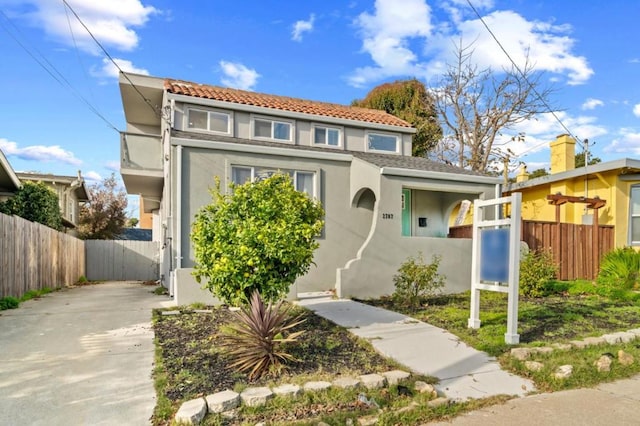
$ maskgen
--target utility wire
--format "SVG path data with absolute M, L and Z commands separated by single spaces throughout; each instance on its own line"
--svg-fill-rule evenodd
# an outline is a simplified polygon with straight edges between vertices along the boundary
M 527 77 L 515 62 L 506 50 L 471 2 L 471 0 L 465 0 L 488 32 L 514 67 L 520 74 L 533 92 L 547 109 L 548 111 L 567 133 L 577 141 L 579 140 L 567 127 L 549 105 L 536 89 L 534 85 L 530 83 Z M 520 156 L 529 151 L 542 145 L 541 143 L 535 147 L 527 150 L 520 154 Z
M 89 85 L 89 79 L 83 62 L 82 61 L 81 57 L 73 29 L 69 15 L 68 10 L 63 4 L 62 6 L 64 10 L 67 22 L 69 29 L 70 34 L 73 42 L 77 59 L 81 69 L 82 69 L 86 84 L 90 94 L 93 101 L 95 101 L 95 99 Z
M 0 25 L 19 46 L 42 68 L 56 81 L 63 87 L 69 88 L 73 95 L 82 102 L 97 116 L 105 122 L 108 126 L 120 134 L 120 130 L 113 124 L 74 87 L 66 78 L 43 54 L 34 47 L 31 48 L 41 57 L 39 59 L 17 36 L 20 32 L 7 15 L 0 9 L 0 13 L 6 21 L 12 25 L 16 33 L 15 35 L 0 19 Z
M 162 114 L 157 107 L 153 106 L 148 98 L 146 98 L 138 88 L 131 80 L 125 72 L 121 68 L 113 58 L 103 46 L 97 39 L 73 8 L 69 4 L 66 0 L 62 0 L 65 6 L 71 11 L 78 21 L 84 28 L 96 44 L 102 51 L 105 55 L 111 62 L 120 72 L 131 85 L 149 107 L 153 111 L 155 115 L 163 119 L 168 120 Z

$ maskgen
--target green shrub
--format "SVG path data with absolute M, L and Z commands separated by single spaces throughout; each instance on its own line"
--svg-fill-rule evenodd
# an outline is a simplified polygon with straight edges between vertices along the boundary
M 0 310 L 14 309 L 19 307 L 19 299 L 16 298 L 11 296 L 7 296 L 0 299 Z
M 231 367 L 248 374 L 250 380 L 260 377 L 266 373 L 274 370 L 281 366 L 282 362 L 295 361 L 294 357 L 285 351 L 283 344 L 294 342 L 304 331 L 290 332 L 290 329 L 303 322 L 300 317 L 290 318 L 288 314 L 289 307 L 283 308 L 282 300 L 275 305 L 265 305 L 258 291 L 254 291 L 250 299 L 250 305 L 234 313 L 237 319 L 225 331 L 225 337 L 223 345 L 232 359 Z
M 88 283 L 88 279 L 83 275 L 81 275 L 78 279 L 76 283 L 77 284 L 84 284 Z
M 640 253 L 629 247 L 626 247 L 613 250 L 605 255 L 600 264 L 600 269 L 597 281 L 598 285 L 611 290 L 637 290 L 640 286 Z
M 557 267 L 554 262 L 552 254 L 550 250 L 531 250 L 521 260 L 520 264 L 519 279 L 519 290 L 521 294 L 527 297 L 540 297 L 545 294 L 545 290 L 551 281 L 556 277 L 557 271 Z
M 392 296 L 399 301 L 414 306 L 418 305 L 421 298 L 432 295 L 439 290 L 445 285 L 446 276 L 438 273 L 441 256 L 435 255 L 432 256 L 432 263 L 426 264 L 420 251 L 417 257 L 410 256 L 401 265 L 393 279 L 396 290 Z
M 314 250 L 320 245 L 315 239 L 322 231 L 324 213 L 320 203 L 295 189 L 288 175 L 278 173 L 268 178 L 232 187 L 233 194 L 225 194 L 221 192 L 219 179 L 216 179 L 216 187 L 210 191 L 214 201 L 200 210 L 193 223 L 191 237 L 194 246 L 195 262 L 194 276 L 198 282 L 204 277 L 211 292 L 225 302 L 232 305 L 246 304 L 253 292 L 257 290 L 266 301 L 276 301 L 285 297 L 296 278 L 306 273 L 312 263 Z

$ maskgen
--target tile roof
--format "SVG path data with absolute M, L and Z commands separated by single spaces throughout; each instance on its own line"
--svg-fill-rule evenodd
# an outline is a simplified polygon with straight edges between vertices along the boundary
M 227 102 L 274 109 L 291 112 L 301 113 L 373 123 L 408 128 L 413 128 L 409 123 L 384 111 L 301 99 L 253 92 L 208 85 L 199 84 L 178 80 L 166 79 L 164 83 L 165 90 L 170 93 Z
M 187 132 L 173 129 L 171 135 L 172 137 L 176 137 L 184 139 L 201 140 L 208 140 L 235 144 L 261 146 L 277 148 L 319 152 L 350 155 L 379 167 L 391 167 L 409 170 L 428 171 L 463 175 L 480 176 L 487 176 L 487 175 L 455 166 L 437 162 L 421 157 L 414 157 L 391 154 L 383 154 L 331 149 L 313 146 L 295 145 L 264 141 L 235 138 L 226 136 L 210 135 L 199 133 Z

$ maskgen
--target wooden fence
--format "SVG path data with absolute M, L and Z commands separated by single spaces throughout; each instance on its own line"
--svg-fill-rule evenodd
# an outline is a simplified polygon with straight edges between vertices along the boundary
M 54 288 L 72 284 L 76 282 L 80 276 L 85 275 L 85 245 L 83 241 L 40 224 L 31 222 L 16 216 L 0 215 L 0 298 L 7 296 L 20 297 L 30 290 L 38 290 L 46 287 Z
M 86 250 L 86 263 L 87 279 L 92 280 L 157 280 L 159 276 L 159 242 L 126 240 L 85 240 Z
M 521 240 L 526 242 L 531 250 L 550 249 L 553 254 L 555 263 L 558 267 L 558 278 L 562 280 L 585 279 L 595 279 L 598 273 L 599 261 L 604 254 L 614 249 L 614 227 L 601 225 L 598 228 L 598 248 L 594 247 L 593 232 L 593 226 L 563 223 L 536 221 L 524 221 L 521 226 Z M 472 224 L 458 227 L 450 227 L 449 238 L 472 238 Z

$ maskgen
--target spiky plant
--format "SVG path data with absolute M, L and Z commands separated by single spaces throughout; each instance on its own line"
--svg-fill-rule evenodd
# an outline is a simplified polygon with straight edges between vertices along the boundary
M 300 315 L 293 318 L 289 317 L 289 307 L 283 307 L 283 301 L 279 302 L 275 305 L 270 304 L 266 306 L 257 290 L 252 293 L 249 306 L 243 308 L 235 313 L 237 321 L 229 325 L 223 344 L 232 360 L 231 367 L 243 373 L 247 373 L 250 380 L 256 379 L 273 369 L 281 366 L 285 362 L 297 361 L 294 357 L 286 352 L 283 344 L 296 341 L 304 331 L 289 332 L 292 328 L 304 322 Z

